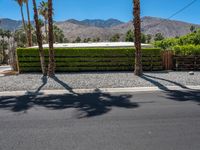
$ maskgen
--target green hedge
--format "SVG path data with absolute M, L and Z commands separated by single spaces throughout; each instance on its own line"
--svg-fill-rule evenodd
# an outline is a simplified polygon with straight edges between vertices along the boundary
M 191 45 L 193 44 L 190 45 L 176 46 L 175 45 L 173 49 L 176 55 L 186 55 L 184 56 L 193 55 L 200 55 L 200 45 Z
M 134 53 L 135 53 L 134 49 L 129 47 L 130 48 L 55 48 L 56 70 L 61 72 L 80 71 L 112 71 L 119 70 L 126 71 L 134 69 Z M 20 72 L 37 72 L 41 71 L 40 64 L 39 54 L 38 49 L 34 48 L 18 48 L 17 51 Z M 143 56 L 142 58 L 144 70 L 163 70 L 162 66 L 161 51 L 160 49 L 142 49 Z M 45 59 L 48 64 L 48 49 L 45 49 Z

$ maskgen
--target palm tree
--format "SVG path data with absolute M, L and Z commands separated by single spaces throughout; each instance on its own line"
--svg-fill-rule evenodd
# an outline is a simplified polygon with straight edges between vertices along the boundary
M 34 17 L 36 29 L 36 33 L 39 50 L 40 58 L 41 67 L 43 75 L 46 76 L 47 74 L 47 70 L 45 62 L 45 53 L 43 48 L 42 37 L 40 25 L 38 19 L 38 13 L 36 4 L 36 0 L 31 0 L 33 1 Z
M 18 4 L 20 7 L 21 14 L 23 26 L 24 30 L 26 34 L 26 39 L 28 44 L 28 38 L 26 24 L 24 19 L 23 8 L 23 4 L 24 0 L 15 0 Z
M 2 47 L 3 61 L 1 62 L 5 63 L 5 54 L 6 56 L 5 49 L 5 40 L 6 32 L 4 30 L 0 29 L 0 36 L 2 39 L 1 43 Z
M 7 30 L 4 30 L 0 29 L 0 37 L 2 38 L 1 43 L 2 52 L 3 56 L 3 61 L 2 62 L 3 64 L 7 64 L 8 62 L 8 54 L 6 53 L 6 49 L 10 50 L 10 39 L 12 35 L 11 36 L 11 31 Z M 6 37 L 7 39 L 8 40 L 5 39 Z
M 29 7 L 29 0 L 23 0 L 24 2 L 25 3 L 26 3 L 27 14 L 28 18 L 28 46 L 31 47 L 32 45 L 32 39 L 31 26 L 30 16 Z
M 46 37 L 46 41 L 48 41 L 48 33 L 47 29 L 48 17 L 48 3 L 43 1 L 40 3 L 39 9 L 37 10 L 39 10 L 39 14 L 44 18 L 44 24 Z
M 135 75 L 140 76 L 142 75 L 142 61 L 141 44 L 141 27 L 140 10 L 140 0 L 133 0 L 134 9 L 133 13 L 134 17 L 134 27 L 135 43 L 135 50 L 136 48 L 135 53 L 135 72 L 134 70 Z
M 49 35 L 49 62 L 48 71 L 48 75 L 49 77 L 53 77 L 55 74 L 55 54 L 53 45 L 54 41 L 53 28 L 53 16 L 52 18 L 53 12 L 53 5 L 52 0 L 48 0 L 48 19 Z
M 10 39 L 12 35 L 11 31 L 10 30 L 6 30 L 5 33 L 5 37 L 6 35 L 8 42 L 7 40 L 9 47 L 10 50 L 10 44 L 11 46 Z

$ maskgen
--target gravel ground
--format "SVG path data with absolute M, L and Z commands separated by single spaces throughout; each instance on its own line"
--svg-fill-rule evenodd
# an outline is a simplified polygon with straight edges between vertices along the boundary
M 189 75 L 188 72 L 164 72 L 144 73 L 144 76 L 140 78 L 136 76 L 131 72 L 102 72 L 98 73 L 77 73 L 57 74 L 55 79 L 49 78 L 42 78 L 42 74 L 22 74 L 15 76 L 8 76 L 0 77 L 0 91 L 8 91 L 31 90 L 36 90 L 40 89 L 44 90 L 61 89 L 78 89 L 85 88 L 83 89 L 92 88 L 113 88 L 132 87 L 136 87 L 165 86 L 173 86 L 196 85 L 200 85 L 200 72 L 195 72 L 195 75 Z

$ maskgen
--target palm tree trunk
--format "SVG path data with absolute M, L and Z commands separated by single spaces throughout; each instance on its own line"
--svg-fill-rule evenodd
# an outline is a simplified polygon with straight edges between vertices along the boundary
M 28 20 L 28 46 L 31 47 L 32 45 L 32 38 L 31 27 L 30 14 L 29 9 L 28 0 L 26 1 L 26 5 Z
M 45 30 L 46 38 L 46 42 L 48 42 L 48 37 L 47 24 L 47 20 L 46 18 L 44 24 L 45 22 Z
M 141 45 L 141 26 L 140 11 L 140 0 L 133 0 L 134 8 L 134 24 L 135 46 L 135 72 L 134 70 L 135 75 L 140 76 L 142 75 L 142 60 Z
M 6 55 L 5 46 L 4 48 L 5 40 L 3 35 L 2 40 L 2 42 L 3 46 L 2 44 L 3 52 L 2 50 L 3 54 L 3 59 L 2 63 L 5 64 L 6 64 Z
M 32 0 L 33 2 L 34 13 L 34 17 L 36 28 L 36 33 L 37 39 L 39 50 L 40 60 L 42 72 L 45 77 L 47 74 L 47 70 L 45 60 L 45 54 L 42 43 L 42 36 L 40 26 L 38 19 L 38 13 L 36 4 L 36 0 Z
M 24 18 L 23 10 L 23 6 L 22 5 L 20 6 L 22 19 L 23 26 L 25 33 L 27 42 L 28 44 L 28 39 L 27 30 Z
M 53 10 L 52 6 L 53 8 L 52 0 L 48 0 L 48 19 L 49 35 L 49 61 L 48 72 L 48 76 L 51 77 L 55 76 L 55 54 L 53 45 L 54 41 L 53 28 L 53 23 L 52 12 Z

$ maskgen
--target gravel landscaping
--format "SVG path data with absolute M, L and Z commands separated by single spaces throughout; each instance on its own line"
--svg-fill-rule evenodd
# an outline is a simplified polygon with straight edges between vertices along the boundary
M 85 88 L 83 89 L 96 88 L 112 88 L 135 87 L 139 87 L 162 86 L 173 86 L 196 85 L 200 85 L 200 72 L 195 72 L 195 74 L 190 76 L 188 72 L 164 72 L 144 73 L 144 76 L 140 78 L 141 77 L 134 76 L 133 72 L 101 72 L 99 73 L 77 73 L 57 74 L 55 79 L 49 78 L 42 78 L 42 74 L 23 74 L 12 76 L 8 76 L 0 77 L 0 91 L 8 91 L 31 90 L 36 90 L 41 89 L 41 90 L 64 89 L 78 89 Z

